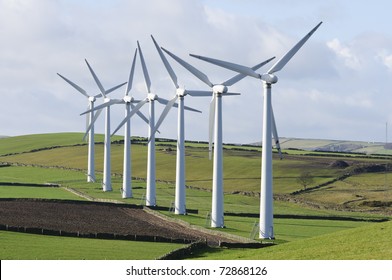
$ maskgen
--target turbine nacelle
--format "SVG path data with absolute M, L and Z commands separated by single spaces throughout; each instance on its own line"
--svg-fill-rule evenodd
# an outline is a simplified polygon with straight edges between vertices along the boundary
M 123 99 L 125 103 L 131 103 L 133 101 L 133 97 L 131 96 L 127 96 L 129 95 L 125 96 L 124 95 Z
M 95 102 L 96 100 L 95 96 L 92 96 L 88 97 L 89 102 Z
M 183 97 L 187 95 L 187 93 L 185 89 L 183 88 L 177 88 L 176 91 L 176 95 L 179 97 Z
M 107 97 L 104 98 L 104 103 L 106 103 L 110 102 L 111 99 Z
M 267 74 L 269 73 L 260 75 L 260 79 L 266 83 L 269 84 L 273 84 L 277 83 L 278 79 L 278 77 L 272 74 Z
M 148 94 L 148 99 L 151 101 L 157 100 L 158 98 L 159 97 L 155 94 L 151 93 Z
M 214 85 L 212 88 L 213 92 L 216 94 L 222 94 L 227 92 L 228 90 L 228 88 L 224 85 Z

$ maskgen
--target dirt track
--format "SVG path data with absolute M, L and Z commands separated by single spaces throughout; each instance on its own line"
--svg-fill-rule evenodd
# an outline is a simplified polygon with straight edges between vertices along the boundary
M 16 200 L 0 200 L 0 224 L 18 227 L 24 227 L 41 228 L 51 230 L 60 230 L 70 232 L 79 232 L 84 234 L 93 233 L 111 233 L 121 235 L 125 235 L 130 234 L 134 235 L 157 236 L 176 239 L 207 240 L 209 245 L 217 245 L 219 241 L 230 242 L 238 242 L 226 238 L 192 229 L 180 224 L 166 220 L 149 213 L 142 209 L 134 208 L 130 208 L 125 205 L 107 204 L 109 203 L 90 203 L 66 201 L 34 200 L 30 199 L 20 199 Z

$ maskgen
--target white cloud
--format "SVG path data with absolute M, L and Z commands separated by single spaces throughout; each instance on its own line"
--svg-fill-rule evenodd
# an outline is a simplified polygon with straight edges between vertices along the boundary
M 392 53 L 390 53 L 386 50 L 385 49 L 381 51 L 380 51 L 376 57 L 377 59 L 381 60 L 381 63 L 391 71 L 392 71 Z
M 337 38 L 335 38 L 328 42 L 327 41 L 327 46 L 333 51 L 335 52 L 337 56 L 343 59 L 345 66 L 346 66 L 355 70 L 360 70 L 361 68 L 361 64 L 360 60 L 356 54 L 348 46 L 344 46 Z

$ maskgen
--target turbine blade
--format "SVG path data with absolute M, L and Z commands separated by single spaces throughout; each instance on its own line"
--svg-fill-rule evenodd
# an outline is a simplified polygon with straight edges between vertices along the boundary
M 148 124 L 149 124 L 149 121 L 147 117 L 145 116 L 144 115 L 141 111 L 140 113 L 140 110 L 135 113 L 142 119 L 142 120 Z M 131 108 L 134 109 L 135 107 L 136 106 L 131 103 Z M 138 103 L 142 101 L 137 101 L 134 103 Z
M 167 105 L 171 102 L 170 101 L 166 99 L 159 97 L 157 97 L 157 101 L 162 104 Z M 197 112 L 202 112 L 200 111 L 195 109 L 187 106 L 184 106 L 184 109 L 187 110 Z M 174 103 L 170 106 L 173 106 L 177 108 L 178 108 L 178 104 L 176 103 Z
M 80 115 L 84 115 L 93 111 L 95 111 L 105 108 L 114 104 L 119 104 L 123 102 L 123 100 L 116 99 L 112 99 L 109 101 L 94 107 L 93 109 L 90 109 L 80 114 Z
M 137 104 L 132 110 L 123 120 L 114 131 L 112 134 L 113 135 L 131 118 L 148 100 L 147 98 Z
M 169 102 L 169 100 L 159 97 L 157 97 L 157 101 L 162 104 L 167 105 Z
M 128 81 L 125 95 L 128 95 L 132 87 L 133 80 L 134 74 L 135 65 L 137 56 L 137 50 L 136 48 L 134 55 L 131 68 Z
M 163 50 L 168 54 L 175 60 L 185 68 L 198 78 L 205 83 L 210 87 L 213 87 L 213 85 L 206 75 L 191 65 L 175 55 L 169 51 L 163 48 L 161 49 Z
M 226 92 L 226 93 L 221 94 L 223 95 L 227 96 L 225 95 L 232 96 L 241 95 L 241 93 Z
M 200 113 L 202 113 L 202 111 L 198 110 L 188 106 L 184 106 L 184 109 L 190 111 Z
M 279 138 L 276 125 L 275 119 L 272 107 L 271 108 L 272 124 L 272 128 L 273 136 L 276 148 L 278 151 L 280 159 L 283 159 L 283 155 L 282 154 L 280 145 Z
M 85 133 L 83 137 L 83 141 L 85 141 L 88 134 L 90 130 L 98 118 L 102 110 L 103 109 L 99 109 L 96 114 L 95 114 L 93 119 L 87 128 Z
M 90 117 L 90 116 L 86 114 L 86 117 L 85 130 L 87 130 L 89 125 Z M 90 110 L 90 104 L 87 108 L 87 110 Z
M 260 75 L 257 73 L 251 68 L 237 64 L 225 61 L 207 57 L 191 54 L 189 55 L 191 56 L 205 61 L 222 67 L 239 73 L 254 77 L 259 79 Z
M 138 51 L 139 49 L 139 54 L 142 66 L 144 76 L 147 90 L 148 93 L 151 93 L 150 89 L 151 87 L 151 81 L 148 72 L 143 55 L 139 42 L 137 40 Z
M 105 91 L 105 93 L 106 95 L 119 88 L 128 83 L 126 82 L 123 83 L 113 87 L 108 90 Z
M 92 68 L 89 64 L 86 58 L 85 61 L 94 79 L 100 90 L 103 97 L 107 97 L 105 95 L 105 90 L 100 81 L 96 75 Z
M 97 118 L 98 120 L 98 118 L 102 111 L 102 109 L 99 109 L 94 116 L 94 123 Z
M 159 128 L 163 121 L 166 117 L 176 101 L 177 101 L 178 96 L 176 94 L 175 97 L 169 101 L 162 112 L 162 113 L 154 128 L 152 132 L 152 135 L 156 134 L 155 133 Z
M 168 61 L 167 60 L 160 47 L 152 35 L 151 36 L 151 37 L 160 56 L 162 61 L 163 61 L 164 65 L 170 76 L 176 88 L 179 88 L 178 81 L 177 82 L 177 77 Z
M 319 27 L 322 23 L 321 21 L 316 27 L 315 27 L 304 37 L 291 49 L 278 61 L 269 69 L 267 73 L 270 74 L 281 70 L 291 59 L 297 52 L 305 43 Z
M 63 76 L 61 74 L 57 73 L 58 77 L 59 76 L 69 84 L 82 94 L 86 97 L 89 98 L 89 97 L 86 91 L 76 84 Z
M 212 94 L 212 92 L 210 91 L 206 91 L 190 90 L 186 90 L 187 91 L 185 92 L 191 96 L 211 96 Z
M 240 73 L 228 80 L 223 83 L 223 85 L 228 86 L 230 86 L 236 83 L 246 77 L 247 75 Z M 272 58 L 266 60 L 252 67 L 251 69 L 254 71 L 258 70 L 261 67 L 273 60 L 276 57 L 272 57 Z
M 211 161 L 212 157 L 212 145 L 214 134 L 215 116 L 215 111 L 216 95 L 214 94 L 210 103 L 209 118 L 209 158 Z
M 131 118 L 135 113 L 139 112 L 140 108 L 145 104 L 148 102 L 148 98 L 145 99 L 139 102 L 136 106 L 132 107 L 132 109 L 129 115 L 130 115 Z

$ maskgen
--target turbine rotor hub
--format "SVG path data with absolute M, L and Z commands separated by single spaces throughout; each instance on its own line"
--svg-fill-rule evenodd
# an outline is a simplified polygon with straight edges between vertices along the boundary
M 148 95 L 148 99 L 151 101 L 157 100 L 158 98 L 159 97 L 155 94 L 149 93 Z
M 276 76 L 272 74 L 265 74 L 261 75 L 260 79 L 269 84 L 273 84 L 277 82 L 278 80 L 277 76 Z
M 133 101 L 133 97 L 126 95 L 128 96 L 124 96 L 123 100 L 125 101 L 123 102 L 130 103 Z
M 104 100 L 105 103 L 109 102 L 111 99 L 107 97 L 105 97 Z
M 93 96 L 89 96 L 88 98 L 89 102 L 95 102 L 96 100 L 97 99 Z
M 179 97 L 183 97 L 187 95 L 186 90 L 183 88 L 177 88 L 176 91 L 176 95 Z
M 213 88 L 213 92 L 216 94 L 222 94 L 227 92 L 228 88 L 224 85 L 214 85 Z

